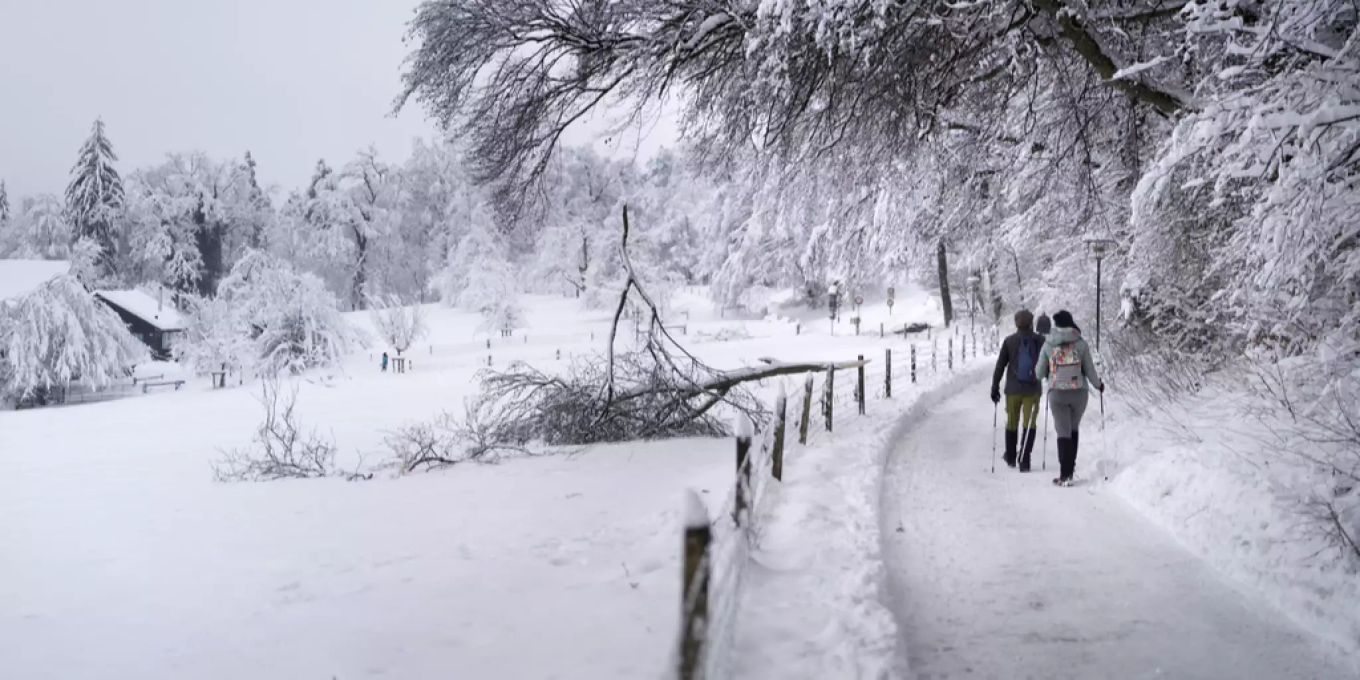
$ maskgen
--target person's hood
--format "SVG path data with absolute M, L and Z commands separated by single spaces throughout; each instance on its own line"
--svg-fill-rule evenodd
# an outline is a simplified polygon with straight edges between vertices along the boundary
M 1056 344 L 1065 344 L 1073 342 L 1081 338 L 1080 332 L 1076 328 L 1058 327 L 1054 327 L 1049 334 L 1050 341 Z

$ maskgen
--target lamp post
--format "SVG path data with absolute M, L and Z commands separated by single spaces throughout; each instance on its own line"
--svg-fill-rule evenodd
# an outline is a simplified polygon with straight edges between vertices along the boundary
M 1103 259 L 1113 248 L 1117 242 L 1113 238 L 1106 236 L 1088 236 L 1083 239 L 1096 259 L 1096 346 L 1097 354 L 1100 350 L 1101 307 L 1102 293 L 1102 265 Z

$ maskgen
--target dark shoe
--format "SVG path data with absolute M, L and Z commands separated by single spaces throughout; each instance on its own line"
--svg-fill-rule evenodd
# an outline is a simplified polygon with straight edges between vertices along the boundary
M 1033 428 L 1029 428 L 1025 432 L 1023 439 L 1023 446 L 1020 451 L 1018 458 L 1019 472 L 1028 472 L 1030 468 L 1031 455 L 1037 436 L 1037 429 Z
M 1009 467 L 1016 467 L 1016 457 L 1018 433 L 1014 431 L 1005 430 L 1005 452 L 1002 458 Z
M 1072 438 L 1057 438 L 1057 444 L 1058 456 L 1060 468 L 1060 480 L 1070 480 L 1073 475 L 1074 464 L 1075 460 L 1075 447 Z

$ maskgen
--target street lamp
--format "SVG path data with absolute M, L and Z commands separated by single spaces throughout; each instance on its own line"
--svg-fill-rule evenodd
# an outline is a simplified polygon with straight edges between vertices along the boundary
M 1083 239 L 1091 253 L 1095 256 L 1097 265 L 1096 272 L 1096 345 L 1097 353 L 1100 349 L 1102 266 L 1103 258 L 1111 251 L 1116 244 L 1116 240 L 1108 236 L 1088 236 Z

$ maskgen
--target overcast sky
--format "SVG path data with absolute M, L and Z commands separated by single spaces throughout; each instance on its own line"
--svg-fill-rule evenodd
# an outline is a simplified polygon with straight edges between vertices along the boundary
M 77 150 L 97 115 L 105 121 L 123 173 L 160 161 L 168 152 L 200 150 L 215 158 L 238 157 L 248 149 L 256 158 L 263 181 L 291 188 L 306 182 L 318 157 L 338 167 L 371 142 L 388 161 L 404 160 L 415 137 L 431 135 L 435 129 L 415 102 L 396 119 L 388 115 L 399 88 L 405 24 L 419 0 L 234 0 L 230 2 L 199 2 L 195 0 L 0 0 L 0 174 L 14 195 L 63 191 Z M 644 157 L 673 138 L 673 125 L 663 120 L 640 145 Z M 615 155 L 632 154 L 639 146 L 634 140 L 601 148 Z M 579 130 L 573 142 L 589 142 L 597 136 L 593 130 Z

